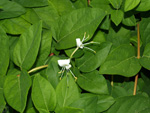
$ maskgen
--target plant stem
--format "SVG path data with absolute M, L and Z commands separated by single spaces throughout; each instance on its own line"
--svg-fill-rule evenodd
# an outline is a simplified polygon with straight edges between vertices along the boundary
M 112 74 L 111 79 L 111 85 L 113 88 L 113 78 L 114 78 Z
M 88 0 L 88 7 L 90 4 L 90 0 Z
M 70 57 L 70 61 L 71 60 L 76 51 L 80 48 L 78 46 L 73 52 Z
M 140 35 L 139 26 L 139 22 L 137 25 L 137 59 L 140 59 Z M 138 73 L 135 77 L 134 89 L 133 94 L 134 95 L 136 95 L 137 86 L 138 80 L 138 75 L 139 77 Z
M 45 65 L 41 66 L 34 68 L 27 72 L 30 73 L 31 73 L 38 70 L 48 67 L 48 65 Z

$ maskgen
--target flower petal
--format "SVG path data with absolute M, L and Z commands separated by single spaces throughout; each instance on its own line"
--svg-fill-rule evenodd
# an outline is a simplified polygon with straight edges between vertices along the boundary
M 58 60 L 58 62 L 59 66 L 64 67 L 70 65 L 69 62 L 70 64 L 70 59 L 65 59 L 63 60 Z

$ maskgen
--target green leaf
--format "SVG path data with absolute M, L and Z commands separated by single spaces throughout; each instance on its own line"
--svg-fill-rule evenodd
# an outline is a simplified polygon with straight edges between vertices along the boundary
M 115 104 L 113 104 L 113 106 L 109 109 L 107 113 L 142 113 L 139 111 L 143 111 L 141 110 L 148 108 L 150 106 L 150 102 L 149 98 L 143 96 L 137 95 L 139 96 L 127 96 L 119 98 L 117 98 Z
M 125 0 L 124 12 L 125 11 L 126 12 L 135 8 L 140 2 L 140 0 Z
M 149 70 L 150 70 L 150 64 L 149 66 L 150 60 L 150 48 L 149 50 L 150 46 L 150 43 L 148 43 L 145 47 L 144 52 L 141 58 L 140 57 L 140 62 L 143 67 Z
M 58 86 L 59 80 L 59 73 L 58 73 L 60 70 L 58 63 L 58 60 L 61 58 L 54 56 L 50 56 L 52 57 L 48 62 L 48 66 L 45 71 L 40 74 L 47 76 L 46 77 L 47 79 L 56 90 L 56 88 L 57 84 Z
M 122 11 L 120 10 L 113 10 L 111 13 L 111 19 L 115 24 L 117 27 L 121 22 L 122 20 L 124 15 Z
M 84 94 L 80 96 L 82 97 L 72 103 L 70 106 L 73 107 L 77 108 L 84 109 L 84 112 L 82 113 L 95 113 L 96 111 L 97 103 L 98 99 L 97 96 L 90 96 L 90 97 L 86 95 L 84 95 Z
M 137 8 L 136 7 L 136 11 L 149 11 L 150 9 L 150 0 L 139 0 L 141 1 Z
M 129 77 L 133 76 L 138 73 L 141 68 L 140 64 L 139 64 L 138 60 L 135 55 L 135 51 L 133 47 L 129 45 L 122 45 L 120 46 L 115 49 L 110 53 L 104 63 L 100 68 L 100 74 L 116 74 L 124 76 Z
M 58 113 L 83 113 L 84 111 L 85 110 L 81 109 L 70 107 L 64 107 L 57 112 Z
M 114 8 L 119 9 L 122 3 L 122 0 L 109 0 L 111 4 Z
M 48 1 L 50 2 L 54 5 L 57 10 L 59 14 L 59 15 L 63 15 L 68 13 L 74 10 L 75 8 L 73 4 L 70 0 L 50 0 L 52 1 Z
M 100 66 L 105 60 L 108 54 L 111 47 L 111 43 L 107 43 L 103 42 L 105 43 L 100 44 L 100 46 L 96 46 L 96 49 L 94 49 L 96 52 L 96 54 L 92 53 L 94 52 L 88 51 L 80 58 L 75 61 L 77 62 L 75 62 L 78 67 L 78 69 L 82 71 L 83 72 L 89 72 L 94 70 Z
M 100 23 L 100 28 L 105 30 L 109 30 L 110 26 L 110 18 L 108 14 L 103 20 L 101 24 Z
M 14 35 L 22 34 L 25 30 L 26 32 L 26 28 L 27 29 L 31 26 L 30 23 L 29 23 L 22 18 L 20 17 L 17 18 L 7 19 L 6 18 L 3 24 L 2 25 L 3 29 L 8 33 Z
M 149 43 L 150 43 L 150 37 L 149 33 L 150 27 L 150 18 L 142 18 L 142 20 L 139 25 L 140 27 L 140 31 L 141 39 L 143 43 L 144 47 Z
M 83 37 L 85 32 L 89 35 L 89 40 L 92 37 L 95 31 L 100 23 L 104 17 L 105 16 L 105 12 L 104 11 L 97 8 L 84 8 L 76 10 L 75 10 L 71 12 L 71 13 L 60 18 L 52 30 L 53 30 L 53 35 L 57 42 L 56 48 L 59 49 L 65 49 L 70 48 L 76 45 L 76 38 L 81 38 Z
M 66 77 L 65 75 L 64 77 L 59 83 L 57 86 L 56 90 L 57 102 L 56 111 L 58 111 L 62 108 L 69 105 L 73 102 L 79 98 L 79 91 L 77 86 L 75 82 L 75 81 L 70 73 L 67 73 Z
M 87 1 L 88 0 L 76 0 L 73 4 L 75 8 L 79 9 L 80 8 L 84 8 L 88 6 Z
M 36 66 L 46 65 L 45 64 L 46 60 L 48 57 L 50 53 L 51 47 L 52 38 L 52 34 L 50 30 L 43 30 L 41 41 L 40 50 L 39 48 L 38 56 L 36 62 Z
M 25 7 L 37 7 L 44 6 L 48 5 L 48 0 L 35 0 L 37 1 L 33 0 L 13 0 L 16 2 L 20 4 Z
M 55 109 L 56 105 L 56 96 L 55 91 L 51 84 L 44 78 L 39 75 L 38 73 L 37 76 L 36 74 L 33 81 L 32 92 L 32 99 L 35 106 L 38 111 L 44 113 L 49 113 L 49 111 L 53 111 Z
M 10 106 L 19 112 L 23 112 L 26 106 L 27 97 L 29 89 L 31 85 L 31 80 L 28 73 L 26 72 L 28 71 L 23 70 L 20 75 L 15 75 L 7 76 L 5 80 L 4 87 L 4 94 L 7 101 Z
M 13 55 L 13 59 L 14 63 L 22 69 L 26 69 L 27 70 L 31 68 L 35 61 L 37 56 L 40 44 L 41 39 L 42 23 L 41 21 L 36 24 L 32 26 L 25 32 L 21 35 L 14 49 Z
M 103 10 L 107 13 L 110 14 L 112 10 L 109 0 L 93 0 L 90 2 L 90 6 L 92 6 L 94 8 L 99 8 Z
M 77 82 L 79 86 L 83 89 L 92 93 L 101 94 L 108 94 L 108 91 L 107 84 L 104 77 L 97 72 L 99 71 L 94 70 L 96 71 L 93 71 L 89 73 L 80 75 L 81 76 L 78 76 Z
M 1 10 L 3 11 L 0 11 L 0 19 L 10 18 L 19 16 L 23 14 L 24 12 L 25 14 L 25 9 L 20 5 L 15 2 L 11 1 L 3 0 L 1 0 L 0 5 L 2 7 Z
M 6 74 L 9 63 L 9 40 L 7 36 L 5 31 L 0 27 L 0 76 L 4 76 Z
M 122 21 L 123 24 L 129 26 L 135 26 L 136 24 L 136 20 L 134 15 L 129 12 L 130 13 L 126 13 L 125 12 L 124 17 Z

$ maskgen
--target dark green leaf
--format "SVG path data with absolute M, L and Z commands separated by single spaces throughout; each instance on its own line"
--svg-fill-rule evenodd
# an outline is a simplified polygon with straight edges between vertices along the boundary
M 76 65 L 79 67 L 77 68 L 83 72 L 89 72 L 94 70 L 100 66 L 105 60 L 108 54 L 111 47 L 111 43 L 107 43 L 103 42 L 105 43 L 100 44 L 100 46 L 96 46 L 96 49 L 93 49 L 97 52 L 96 53 L 95 55 L 94 53 L 90 51 L 85 53 L 84 56 L 76 60 Z
M 84 109 L 84 112 L 82 113 L 95 113 L 96 111 L 97 103 L 98 99 L 97 96 L 90 96 L 90 97 L 87 95 L 82 95 L 81 98 L 80 98 L 72 103 L 70 106 L 73 107 L 77 108 Z
M 60 69 L 58 65 L 58 60 L 61 58 L 54 56 L 50 56 L 52 57 L 48 62 L 48 66 L 44 72 L 41 74 L 46 75 L 47 80 L 50 82 L 52 86 L 56 89 L 56 87 L 59 82 L 59 76 L 58 72 L 60 72 Z
M 7 101 L 10 106 L 16 110 L 20 112 L 23 112 L 25 108 L 27 99 L 28 92 L 31 85 L 31 80 L 28 73 L 27 72 L 23 70 L 20 75 L 11 75 L 6 77 L 4 85 L 4 94 Z
M 3 28 L 7 33 L 15 35 L 20 34 L 22 34 L 25 30 L 26 32 L 26 28 L 27 30 L 30 26 L 30 23 L 29 23 L 22 18 L 20 17 L 17 18 L 7 19 L 6 18 L 3 24 L 2 25 Z
M 99 71 L 92 71 L 92 72 L 85 74 L 81 74 L 83 75 L 78 76 L 77 82 L 81 88 L 87 91 L 98 94 L 108 94 L 107 84 L 104 77 L 97 72 Z
M 59 83 L 57 86 L 56 90 L 57 102 L 57 106 L 56 111 L 58 111 L 62 108 L 69 105 L 73 102 L 79 98 L 79 93 L 78 88 L 75 82 L 75 81 L 70 73 L 67 73 L 67 75 L 64 75 L 64 77 Z
M 13 59 L 14 63 L 22 69 L 26 69 L 27 70 L 31 68 L 35 61 L 37 56 L 40 44 L 41 39 L 42 23 L 41 21 L 36 24 L 30 27 L 27 31 L 22 34 L 17 43 L 14 49 L 13 55 Z
M 23 14 L 24 12 L 25 14 L 25 9 L 20 5 L 15 2 L 11 1 L 3 0 L 0 1 L 0 6 L 2 10 L 1 12 L 0 10 L 0 19 L 10 18 L 19 16 Z
M 6 74 L 9 63 L 9 40 L 7 36 L 5 31 L 0 27 L 0 76 L 4 76 Z
M 122 21 L 123 24 L 129 26 L 135 26 L 136 24 L 136 20 L 134 15 L 126 14 L 125 12 L 124 17 Z
M 120 10 L 113 10 L 111 13 L 111 19 L 115 24 L 117 26 L 120 24 L 123 18 L 123 14 L 124 15 L 122 11 Z
M 48 5 L 48 0 L 12 0 L 20 4 L 25 7 L 35 7 L 44 6 Z
M 56 94 L 54 89 L 50 83 L 44 78 L 42 77 L 38 74 L 39 75 L 35 75 L 33 82 L 32 91 L 32 99 L 34 104 L 36 108 L 39 112 L 48 113 L 50 112 L 48 111 L 53 111 L 56 106 Z
M 148 43 L 145 47 L 143 55 L 140 59 L 140 62 L 143 67 L 149 70 L 150 70 L 150 64 L 149 66 L 150 62 L 150 43 Z
M 126 12 L 135 8 L 140 2 L 140 0 L 125 0 L 124 12 L 125 11 Z
M 76 9 L 80 8 L 84 8 L 88 6 L 87 1 L 88 0 L 76 0 L 73 4 L 75 8 L 78 8 Z
M 46 60 L 48 57 L 50 53 L 51 47 L 52 38 L 52 34 L 50 30 L 43 30 L 41 41 L 40 49 L 39 50 L 38 57 L 36 61 L 36 66 L 45 65 Z
M 139 111 L 143 111 L 141 110 L 148 108 L 150 106 L 150 102 L 149 98 L 141 96 L 126 96 L 124 97 L 118 98 L 116 99 L 116 103 L 109 109 L 107 113 L 142 113 Z
M 103 20 L 100 26 L 100 28 L 105 30 L 109 30 L 110 26 L 110 18 L 108 14 Z
M 70 14 L 66 15 L 59 19 L 59 22 L 58 20 L 57 25 L 54 25 L 53 31 L 53 35 L 57 42 L 56 48 L 59 49 L 65 49 L 70 48 L 76 45 L 76 38 L 81 38 L 83 37 L 85 32 L 89 35 L 89 40 L 92 37 L 95 31 L 100 23 L 104 17 L 105 16 L 105 12 L 104 11 L 97 8 L 83 8 L 71 12 Z
M 102 66 L 101 65 L 100 72 L 102 74 L 116 74 L 128 77 L 134 76 L 137 72 L 138 73 L 141 68 L 140 64 L 139 64 L 138 60 L 135 55 L 135 51 L 133 47 L 129 45 L 122 45 L 118 47 L 111 52 L 111 55 L 110 53 Z

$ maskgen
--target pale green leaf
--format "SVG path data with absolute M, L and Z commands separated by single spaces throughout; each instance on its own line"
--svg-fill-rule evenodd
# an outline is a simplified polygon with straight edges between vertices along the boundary
M 55 113 L 83 113 L 84 111 L 85 110 L 81 109 L 70 107 L 64 107 L 57 112 Z
M 41 75 L 37 74 L 39 75 L 35 75 L 33 82 L 32 91 L 32 99 L 35 106 L 38 111 L 42 113 L 42 112 L 49 113 L 49 111 L 53 111 L 56 105 L 56 94 L 54 89 L 50 83 L 44 78 Z
M 11 107 L 20 112 L 23 112 L 26 106 L 27 97 L 29 89 L 31 85 L 31 80 L 29 74 L 24 70 L 23 70 L 20 75 L 15 75 L 7 76 L 5 80 L 4 87 L 4 93 L 6 100 Z
M 141 0 L 141 1 L 137 8 L 136 7 L 136 11 L 149 11 L 150 9 L 150 0 Z
M 124 12 L 125 11 L 126 12 L 135 8 L 140 2 L 140 0 L 125 0 Z

